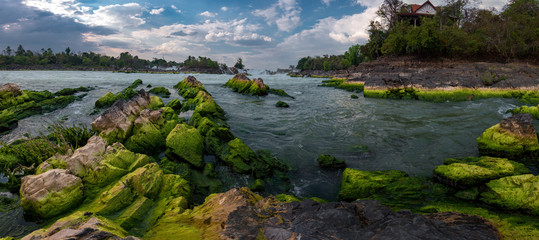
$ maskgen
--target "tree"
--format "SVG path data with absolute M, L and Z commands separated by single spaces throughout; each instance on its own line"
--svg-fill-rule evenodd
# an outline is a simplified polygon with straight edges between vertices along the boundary
M 5 50 L 4 49 L 4 54 L 8 56 L 11 56 L 12 52 L 12 50 L 10 46 L 7 46 Z
M 19 45 L 15 53 L 16 56 L 24 56 L 26 52 L 23 47 L 22 45 Z
M 367 60 L 374 60 L 383 54 L 382 53 L 381 49 L 384 42 L 388 35 L 388 32 L 385 30 L 383 28 L 379 22 L 371 21 L 370 26 L 368 31 L 369 33 L 369 41 L 367 44 L 360 46 L 360 51 L 366 56 Z
M 356 66 L 360 64 L 363 61 L 362 56 L 360 50 L 360 45 L 356 44 L 356 45 L 351 46 L 345 53 L 344 55 L 351 65 Z
M 402 1 L 398 0 L 384 0 L 384 2 L 380 7 L 377 12 L 377 15 L 382 18 L 383 23 L 386 25 L 386 29 L 388 30 L 392 30 L 398 20 L 398 14 L 401 10 L 404 4 Z
M 237 61 L 234 66 L 236 69 L 244 69 L 245 66 L 244 66 L 242 62 L 242 58 L 241 57 L 237 59 Z

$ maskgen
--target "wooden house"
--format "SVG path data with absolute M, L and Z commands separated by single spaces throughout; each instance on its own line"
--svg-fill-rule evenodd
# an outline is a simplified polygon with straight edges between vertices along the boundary
M 416 26 L 420 25 L 420 18 L 423 17 L 432 17 L 436 14 L 439 9 L 440 8 L 435 6 L 428 0 L 426 2 L 421 5 L 416 4 L 408 5 L 409 9 L 407 9 L 408 11 L 404 13 L 399 13 L 398 16 L 400 21 L 404 21 L 405 20 L 410 21 L 410 24 Z

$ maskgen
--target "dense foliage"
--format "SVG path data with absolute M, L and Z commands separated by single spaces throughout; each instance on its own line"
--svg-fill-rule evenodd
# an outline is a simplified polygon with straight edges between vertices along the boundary
M 182 66 L 189 68 L 220 68 L 220 64 L 216 61 L 211 60 L 210 58 L 198 56 L 200 57 L 196 58 L 193 56 L 188 56 L 188 60 L 187 58 L 183 63 Z
M 439 57 L 492 59 L 539 59 L 539 0 L 511 0 L 500 13 L 494 11 L 469 7 L 467 1 L 457 0 L 459 1 L 449 0 L 446 5 L 441 8 L 433 18 L 421 17 L 419 26 L 415 26 L 406 21 L 397 22 L 394 26 L 384 26 L 373 21 L 369 30 L 370 36 L 369 42 L 360 49 L 370 59 L 375 59 L 382 55 L 414 55 L 424 57 Z M 404 6 L 401 11 L 405 11 Z
M 325 55 L 322 57 L 318 56 L 312 57 L 304 57 L 299 60 L 296 68 L 302 70 L 322 70 L 326 71 L 346 69 L 351 66 L 356 66 L 361 62 L 365 61 L 365 57 L 360 53 L 360 45 L 353 45 L 342 55 Z

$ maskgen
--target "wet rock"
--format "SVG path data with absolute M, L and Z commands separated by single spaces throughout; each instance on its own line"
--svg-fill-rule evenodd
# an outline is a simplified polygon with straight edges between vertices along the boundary
M 117 101 L 100 116 L 91 123 L 93 129 L 100 132 L 100 135 L 109 142 L 123 142 L 129 134 L 133 126 L 133 122 L 142 110 L 146 108 L 150 105 L 150 95 L 143 89 L 141 89 L 136 96 L 134 96 L 128 103 L 121 99 Z
M 20 88 L 17 84 L 11 83 L 7 83 L 0 86 L 0 99 L 11 97 L 15 97 L 21 95 L 22 93 L 21 89 Z
M 171 94 L 169 90 L 167 88 L 163 87 L 156 87 L 149 90 L 149 94 L 150 93 L 166 97 L 169 97 Z
M 288 108 L 290 107 L 288 103 L 282 101 L 278 101 L 275 105 L 277 107 L 284 108 Z
M 481 185 L 491 180 L 507 176 L 525 174 L 531 172 L 523 164 L 503 158 L 485 157 L 475 158 L 477 157 L 467 157 L 469 158 L 455 159 L 446 159 L 444 162 L 445 165 L 437 166 L 434 170 L 434 176 L 443 183 L 452 187 L 464 189 L 468 187 Z
M 504 157 L 518 161 L 523 158 L 539 156 L 539 142 L 535 128 L 533 124 L 533 119 L 531 114 L 518 114 L 503 120 L 498 124 L 486 130 L 481 136 L 477 138 L 477 142 L 480 154 L 485 156 Z
M 199 82 L 196 78 L 192 76 L 188 76 L 183 80 L 177 83 L 174 87 L 178 92 L 178 94 L 184 98 L 193 98 L 197 95 L 199 91 L 205 91 L 205 90 L 201 82 Z
M 490 181 L 486 184 L 487 190 L 481 194 L 481 200 L 486 203 L 510 210 L 518 210 L 537 215 L 539 215 L 539 176 L 535 176 L 531 174 L 525 174 L 527 175 L 512 176 Z
M 232 88 L 233 91 L 243 94 L 258 96 L 263 96 L 268 94 L 268 87 L 264 84 L 262 79 L 259 78 L 252 81 L 243 73 L 238 73 L 223 86 Z
M 329 168 L 345 168 L 346 165 L 344 161 L 336 158 L 334 156 L 322 154 L 317 159 L 317 161 L 320 167 Z
M 61 219 L 45 230 L 44 229 L 38 230 L 21 239 L 28 240 L 52 240 L 75 239 L 86 239 L 105 240 L 109 239 L 122 240 L 137 240 L 140 239 L 132 236 L 125 237 L 128 233 L 119 226 L 108 220 L 102 217 L 92 217 L 84 216 L 80 212 Z
M 26 211 L 44 218 L 49 218 L 64 212 L 80 203 L 83 198 L 83 187 L 82 180 L 77 176 L 69 174 L 67 170 L 57 169 L 53 169 L 39 175 L 32 175 L 23 177 L 20 191 L 21 197 L 21 205 Z
M 487 221 L 479 217 L 460 214 L 440 214 L 427 217 L 406 211 L 395 212 L 373 200 L 362 200 L 350 203 L 336 202 L 321 204 L 311 200 L 287 203 L 276 208 L 277 216 L 272 217 L 263 224 L 264 236 L 268 239 L 293 239 L 299 236 L 308 239 L 498 239 L 497 230 Z M 453 215 L 459 215 L 458 221 L 451 220 L 457 218 Z
M 72 156 L 66 158 L 67 168 L 71 173 L 76 175 L 82 177 L 86 176 L 87 170 L 95 168 L 99 163 L 102 159 L 102 155 L 105 153 L 107 144 L 105 140 L 98 136 L 92 136 L 88 141 L 86 145 L 75 150 Z

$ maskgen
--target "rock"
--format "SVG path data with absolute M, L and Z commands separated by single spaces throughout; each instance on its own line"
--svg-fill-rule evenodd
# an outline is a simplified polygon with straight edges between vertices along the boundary
M 278 107 L 282 108 L 286 108 L 290 107 L 288 103 L 287 105 L 287 103 L 282 101 L 278 101 L 275 106 Z
M 245 73 L 239 73 L 237 74 L 232 78 L 240 81 L 250 81 L 250 80 Z
M 170 91 L 167 88 L 163 87 L 154 87 L 156 88 L 152 88 L 149 92 L 150 93 L 162 96 L 167 97 L 171 95 Z
M 514 114 L 523 113 L 530 113 L 535 119 L 539 119 L 539 105 L 535 106 L 527 106 L 526 105 L 507 111 L 510 112 Z
M 248 173 L 252 169 L 251 166 L 252 163 L 257 161 L 257 156 L 244 142 L 237 138 L 228 142 L 228 152 L 223 156 L 220 157 L 225 163 L 233 168 L 233 170 L 239 173 Z
M 46 229 L 40 229 L 26 236 L 21 239 L 28 240 L 40 239 L 47 240 L 76 239 L 86 239 L 105 240 L 109 239 L 124 240 L 137 240 L 140 239 L 132 236 L 126 237 L 127 233 L 122 227 L 105 218 L 98 216 L 87 216 L 82 212 L 76 212 L 76 213 L 61 219 Z
M 531 174 L 527 174 L 525 175 L 511 176 L 491 181 L 486 184 L 487 190 L 481 194 L 481 200 L 486 203 L 497 206 L 504 209 L 513 210 L 519 210 L 536 215 L 539 215 L 539 176 L 535 176 Z
M 362 200 L 351 203 L 337 202 L 320 204 L 312 200 L 305 200 L 301 202 L 285 203 L 275 209 L 276 214 L 263 223 L 264 237 L 268 239 L 294 239 L 298 236 L 308 239 L 499 239 L 497 230 L 486 220 L 479 217 L 455 213 L 439 214 L 428 217 L 405 211 L 395 212 L 373 200 Z
M 179 112 L 182 107 L 181 101 L 178 99 L 174 99 L 170 101 L 166 106 L 172 108 L 176 113 L 180 113 Z
M 503 120 L 498 124 L 486 130 L 481 136 L 477 138 L 477 142 L 480 154 L 485 156 L 504 157 L 515 160 L 521 160 L 522 158 L 539 156 L 539 141 L 537 137 L 537 133 L 533 124 L 533 119 L 531 114 L 518 114 Z
M 0 86 L 0 99 L 5 99 L 10 97 L 14 97 L 18 96 L 22 94 L 22 92 L 20 88 L 17 84 L 11 83 L 7 83 Z
M 232 88 L 233 91 L 243 94 L 258 96 L 263 96 L 268 94 L 268 87 L 264 84 L 262 79 L 259 78 L 252 81 L 243 73 L 238 73 L 223 86 Z
M 331 168 L 345 168 L 346 165 L 344 161 L 336 158 L 334 156 L 322 154 L 317 159 L 317 161 L 320 167 Z
M 204 164 L 202 156 L 204 148 L 204 139 L 197 129 L 186 124 L 178 124 L 169 134 L 166 139 L 167 153 L 171 159 L 177 159 L 179 158 L 193 165 L 193 166 L 201 168 Z
M 107 144 L 105 140 L 98 136 L 92 136 L 88 141 L 86 145 L 75 150 L 72 156 L 66 158 L 67 168 L 71 173 L 80 177 L 84 177 L 87 175 L 87 171 L 96 167 L 103 158 L 102 157 L 106 150 Z
M 268 87 L 266 86 L 261 78 L 254 78 L 248 90 L 250 94 L 260 96 L 268 95 Z
M 123 99 L 116 102 L 100 116 L 91 123 L 93 129 L 99 132 L 102 137 L 111 143 L 119 141 L 122 142 L 127 138 L 133 126 L 133 122 L 142 110 L 146 108 L 150 105 L 150 95 L 142 89 L 141 89 L 136 96 L 126 103 Z
M 95 108 L 104 108 L 112 105 L 113 103 L 122 98 L 123 97 L 119 95 L 115 95 L 115 94 L 111 92 L 107 92 L 106 94 L 101 97 L 97 100 L 96 101 L 94 105 Z
M 347 200 L 354 200 L 371 196 L 373 194 L 379 190 L 383 189 L 387 185 L 409 175 L 402 171 L 393 170 L 377 171 L 364 171 L 353 169 L 348 168 L 344 170 L 342 179 L 341 183 L 341 187 L 338 195 L 340 199 Z
M 180 206 L 172 205 L 158 221 L 154 228 L 145 235 L 143 239 L 258 239 L 262 237 L 266 239 L 301 239 L 499 239 L 497 230 L 487 221 L 480 217 L 454 213 L 441 213 L 424 216 L 405 211 L 395 212 L 373 200 L 363 200 L 350 203 L 342 202 L 320 203 L 313 200 L 295 201 L 287 203 L 281 203 L 273 197 L 263 198 L 244 188 L 240 188 L 209 196 L 204 203 L 190 210 L 185 210 Z
M 262 192 L 265 190 L 265 183 L 264 181 L 260 179 L 256 179 L 254 183 L 249 187 L 251 191 L 255 191 Z
M 62 213 L 79 204 L 83 197 L 83 186 L 82 181 L 79 177 L 69 174 L 67 170 L 57 169 L 53 169 L 39 175 L 31 175 L 23 177 L 20 191 L 21 197 L 21 206 L 27 211 L 38 216 L 45 218 L 49 218 Z
M 441 182 L 452 187 L 464 189 L 473 186 L 477 186 L 485 183 L 491 180 L 507 176 L 525 174 L 531 172 L 523 164 L 505 159 L 506 158 L 482 157 L 478 158 L 474 157 L 467 157 L 469 158 L 455 159 L 446 159 L 444 163 L 446 165 L 437 166 L 434 170 L 434 176 Z
M 192 76 L 188 76 L 183 80 L 177 83 L 174 87 L 174 88 L 178 90 L 178 94 L 183 97 L 187 99 L 188 98 L 193 98 L 197 95 L 199 91 L 205 91 L 205 90 L 201 82 L 199 82 L 196 78 Z
M 151 96 L 150 98 L 150 102 L 148 108 L 153 110 L 157 110 L 162 107 L 164 107 L 164 103 L 163 103 L 162 99 L 156 96 Z

